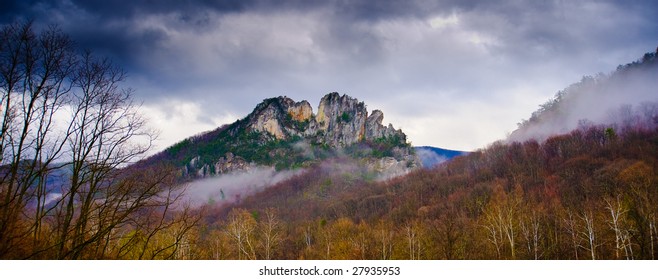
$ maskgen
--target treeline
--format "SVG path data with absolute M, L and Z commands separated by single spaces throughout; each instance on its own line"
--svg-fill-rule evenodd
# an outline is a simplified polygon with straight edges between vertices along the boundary
M 531 141 L 523 143 L 496 143 L 487 148 L 453 160 L 432 170 L 420 170 L 407 176 L 381 183 L 372 182 L 344 162 L 321 166 L 247 199 L 236 205 L 211 209 L 206 217 L 207 226 L 198 229 L 190 244 L 189 258 L 252 259 L 274 258 L 285 259 L 654 259 L 657 255 L 656 214 L 658 210 L 658 189 L 656 173 L 658 154 L 658 130 L 644 127 L 619 127 L 586 126 L 569 134 L 553 137 L 542 143 Z M 347 166 L 341 174 L 338 166 Z

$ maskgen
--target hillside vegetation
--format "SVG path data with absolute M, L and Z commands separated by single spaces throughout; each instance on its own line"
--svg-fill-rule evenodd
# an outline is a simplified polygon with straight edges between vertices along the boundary
M 165 164 L 181 169 L 181 177 L 185 179 L 193 179 L 237 171 L 245 171 L 256 166 L 274 167 L 278 170 L 306 167 L 326 159 L 346 156 L 355 159 L 372 159 L 391 158 L 404 169 L 413 168 L 420 164 L 414 154 L 414 150 L 406 140 L 406 135 L 400 130 L 395 130 L 392 125 L 382 126 L 383 113 L 377 109 L 368 114 L 365 104 L 352 97 L 333 92 L 322 97 L 317 116 L 307 101 L 296 102 L 287 97 L 268 98 L 256 106 L 251 114 L 235 122 L 184 140 L 137 164 L 137 166 L 149 166 Z
M 373 182 L 357 163 L 337 160 L 312 165 L 307 172 L 229 206 L 209 206 L 205 219 L 211 226 L 199 231 L 195 242 L 200 245 L 196 258 L 367 259 L 655 259 L 658 239 L 656 216 L 658 209 L 658 108 L 655 77 L 658 72 L 656 53 L 647 53 L 638 61 L 620 67 L 611 74 L 588 77 L 558 93 L 555 98 L 544 104 L 507 139 L 493 144 L 482 150 L 457 157 L 431 170 L 418 170 L 386 182 Z
M 655 259 L 658 255 L 658 114 L 656 53 L 647 53 L 640 61 L 622 66 L 615 73 L 585 79 L 555 96 L 508 138 L 426 169 L 418 169 L 419 160 L 403 132 L 382 124 L 383 111 L 368 112 L 364 103 L 346 95 L 330 92 L 321 99 L 316 115 L 306 101 L 296 102 L 284 96 L 264 100 L 248 116 L 234 123 L 185 140 L 145 160 L 130 164 L 146 155 L 155 136 L 132 101 L 131 90 L 121 87 L 126 74 L 109 60 L 75 48 L 75 43 L 55 27 L 36 32 L 30 22 L 6 25 L 0 29 L 0 116 L 3 120 L 0 132 L 0 259 L 551 259 Z M 193 191 L 199 200 L 190 202 Z
M 281 183 L 230 207 L 210 208 L 205 220 L 211 225 L 196 233 L 194 257 L 202 258 L 365 259 L 655 259 L 658 234 L 656 230 L 658 147 L 658 130 L 628 127 L 614 133 L 605 127 L 593 126 L 564 135 L 552 137 L 541 143 L 534 141 L 509 144 L 497 143 L 483 150 L 459 157 L 432 170 L 422 170 L 382 183 L 372 183 L 357 175 L 358 167 L 339 162 L 317 166 L 308 172 Z

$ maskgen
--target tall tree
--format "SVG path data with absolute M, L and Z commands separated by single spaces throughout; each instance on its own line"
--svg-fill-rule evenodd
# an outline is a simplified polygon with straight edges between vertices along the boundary
M 263 249 L 263 259 L 270 260 L 275 254 L 274 250 L 275 250 L 282 238 L 281 234 L 281 223 L 277 216 L 276 210 L 273 208 L 267 208 L 265 211 L 263 220 L 261 222 L 260 227 L 262 238 L 261 245 Z
M 174 179 L 175 170 L 164 167 L 142 168 L 128 166 L 145 155 L 155 137 L 139 113 L 139 108 L 132 100 L 132 90 L 120 87 L 126 76 L 123 70 L 106 58 L 97 58 L 88 51 L 78 52 L 67 35 L 55 27 L 50 27 L 37 34 L 30 22 L 12 24 L 2 27 L 0 47 L 0 83 L 2 127 L 0 135 L 0 258 L 59 258 L 64 259 L 121 257 L 140 234 L 153 235 L 187 219 L 193 223 L 197 220 L 183 205 L 176 205 L 182 193 Z M 156 208 L 160 224 L 144 232 L 145 224 L 137 224 Z M 133 241 L 116 244 L 130 232 Z M 185 233 L 190 228 L 188 223 L 185 228 L 177 233 Z M 60 178 L 52 180 L 58 171 Z
M 32 235 L 34 246 L 41 237 L 43 217 L 47 214 L 45 182 L 52 164 L 61 156 L 67 135 L 57 135 L 55 129 L 55 117 L 67 100 L 71 87 L 70 78 L 77 64 L 72 41 L 57 28 L 51 27 L 37 35 L 33 30 L 32 22 L 11 24 L 3 27 L 0 33 L 0 113 L 2 117 L 2 127 L 0 131 L 0 256 L 8 257 L 28 254 L 18 244 Z M 26 216 L 32 216 L 32 221 L 21 220 Z

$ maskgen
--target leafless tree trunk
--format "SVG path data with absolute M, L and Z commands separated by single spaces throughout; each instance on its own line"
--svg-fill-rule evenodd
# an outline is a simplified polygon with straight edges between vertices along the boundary
M 535 211 L 532 211 L 531 216 L 526 220 L 521 222 L 520 226 L 521 230 L 526 242 L 526 248 L 529 255 L 534 257 L 535 260 L 538 260 L 540 256 L 539 249 L 539 244 L 541 239 L 540 220 Z
M 306 246 L 306 248 L 310 248 L 312 244 L 312 234 L 310 226 L 305 226 L 304 229 L 303 236 L 304 234 L 304 242 Z
M 63 194 L 62 203 L 57 216 L 57 258 L 79 258 L 84 248 L 110 230 L 123 222 L 122 218 L 126 218 L 156 197 L 167 188 L 158 182 L 139 189 L 135 184 L 136 180 L 124 180 L 126 176 L 120 170 L 138 159 L 148 151 L 153 140 L 153 133 L 147 129 L 145 123 L 138 113 L 137 108 L 131 101 L 131 91 L 120 89 L 117 85 L 125 79 L 125 73 L 106 59 L 98 60 L 87 52 L 81 56 L 80 65 L 73 74 L 73 82 L 74 88 L 70 104 L 71 122 L 67 141 L 70 158 L 67 168 L 71 169 L 69 189 Z M 110 220 L 104 216 L 97 235 L 88 236 L 95 214 L 101 215 L 109 211 L 118 211 L 122 213 Z M 164 217 L 169 209 L 168 205 L 162 208 Z M 169 196 L 164 203 L 174 203 Z
M 262 225 L 261 230 L 263 238 L 264 259 L 270 260 L 272 256 L 273 251 L 280 241 L 280 223 L 276 215 L 276 210 L 272 208 L 268 208 L 265 212 L 265 219 Z
M 583 213 L 580 217 L 584 224 L 580 233 L 582 237 L 586 240 L 588 246 L 580 246 L 590 252 L 592 260 L 596 260 L 596 251 L 599 246 L 596 239 L 596 233 L 595 229 L 594 216 L 591 211 L 588 213 L 584 210 Z
M 515 241 L 517 233 L 516 232 L 516 226 L 514 220 L 515 213 L 513 208 L 509 208 L 504 214 L 502 222 L 503 228 L 508 242 L 510 246 L 511 256 L 512 259 L 516 259 L 516 252 L 515 247 L 516 241 Z
M 32 236 L 33 247 L 38 245 L 41 234 L 43 217 L 51 210 L 44 205 L 46 192 L 44 182 L 52 165 L 62 151 L 65 136 L 54 135 L 54 122 L 55 114 L 65 102 L 69 89 L 68 77 L 75 65 L 72 41 L 55 28 L 50 28 L 38 35 L 33 32 L 31 23 L 6 25 L 0 32 L 0 113 L 2 117 L 2 125 L 0 134 L 0 255 L 5 257 L 15 253 L 28 254 L 29 249 L 16 247 L 15 243 Z M 25 216 L 34 217 L 29 221 Z
M 419 234 L 417 226 L 413 224 L 407 224 L 404 228 L 405 233 L 407 241 L 408 249 L 409 256 L 410 260 L 416 260 L 420 259 L 421 248 Z
M 619 195 L 614 202 L 606 198 L 606 209 L 609 210 L 610 215 L 610 219 L 608 223 L 609 227 L 615 234 L 615 255 L 617 259 L 621 259 L 621 251 L 625 251 L 624 252 L 626 259 L 633 259 L 632 252 L 632 246 L 630 238 L 630 234 L 629 230 L 625 226 L 625 216 L 628 211 L 628 209 L 624 207 L 620 200 Z
M 502 206 L 498 205 L 494 205 L 485 215 L 486 223 L 484 226 L 487 230 L 489 234 L 489 239 L 496 248 L 499 259 L 501 256 L 500 248 L 504 239 L 506 239 L 510 249 L 511 258 L 516 259 L 515 248 L 517 231 L 516 233 L 515 212 L 515 207 L 511 205 L 506 205 Z
M 375 235 L 380 245 L 380 258 L 383 260 L 387 260 L 391 258 L 392 254 L 394 233 L 391 225 L 384 223 L 379 224 L 376 230 Z
M 578 251 L 580 247 L 581 249 L 581 244 L 579 235 L 578 230 L 578 223 L 574 214 L 569 210 L 567 212 L 567 218 L 564 219 L 566 230 L 569 234 L 571 238 L 572 245 L 574 252 L 575 259 L 578 260 L 579 258 Z
M 494 246 L 496 250 L 497 258 L 497 259 L 501 259 L 501 251 L 502 231 L 498 229 L 500 228 L 494 221 L 490 221 L 490 222 L 482 226 L 487 230 L 487 238 Z
M 655 217 L 652 213 L 649 218 L 650 239 L 650 246 L 651 258 L 654 259 L 655 259 L 654 243 L 655 243 L 654 238 L 656 231 Z
M 256 228 L 256 222 L 249 212 L 243 209 L 233 209 L 229 215 L 227 229 L 228 234 L 235 242 L 238 259 L 244 259 L 243 258 L 254 260 L 256 259 L 256 254 L 254 244 L 254 237 L 253 235 Z
M 73 42 L 57 28 L 50 28 L 38 35 L 34 33 L 30 23 L 8 25 L 1 29 L 0 54 L 0 114 L 3 120 L 0 132 L 0 258 L 58 258 L 67 259 L 121 257 L 125 252 L 124 248 L 135 248 L 137 236 L 155 236 L 154 230 L 161 231 L 174 224 L 181 226 L 175 233 L 174 247 L 178 247 L 189 227 L 183 220 L 196 221 L 189 211 L 170 209 L 181 195 L 173 179 L 174 171 L 169 169 L 148 170 L 127 166 L 146 154 L 155 136 L 138 113 L 138 106 L 132 103 L 131 91 L 118 87 L 125 77 L 124 71 L 106 59 L 97 59 L 88 52 L 80 54 L 73 49 Z M 136 221 L 152 209 L 157 209 L 163 226 L 149 227 L 150 231 L 133 234 L 125 243 L 126 235 L 141 231 Z M 52 192 L 46 182 L 58 170 L 65 171 L 67 177 L 60 180 L 61 198 L 51 201 Z

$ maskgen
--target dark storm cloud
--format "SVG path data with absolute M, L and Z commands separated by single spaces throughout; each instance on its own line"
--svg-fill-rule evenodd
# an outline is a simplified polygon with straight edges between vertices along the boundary
M 573 44 L 582 44 L 585 36 L 599 36 L 610 40 L 594 42 L 598 44 L 619 44 L 639 32 L 649 35 L 656 35 L 656 26 L 645 26 L 645 30 L 614 30 L 612 35 L 609 29 L 589 30 L 584 32 L 605 32 L 605 34 L 581 34 L 569 31 L 585 27 L 572 17 L 589 17 L 602 26 L 625 19 L 596 18 L 596 6 L 608 6 L 622 10 L 628 10 L 647 19 L 655 19 L 658 5 L 655 1 L 577 2 L 571 1 L 372 1 L 303 1 L 299 0 L 279 1 L 253 1 L 235 0 L 231 1 L 127 0 L 112 1 L 96 0 L 72 1 L 11 1 L 2 4 L 3 18 L 9 21 L 20 18 L 63 25 L 82 46 L 109 54 L 137 72 L 146 71 L 139 62 L 169 37 L 164 30 L 156 27 L 137 30 L 135 25 L 146 18 L 159 15 L 169 15 L 164 23 L 169 28 L 183 29 L 187 32 L 201 32 L 206 28 L 212 28 L 212 22 L 225 15 L 232 13 L 298 11 L 304 12 L 325 9 L 332 10 L 319 20 L 333 30 L 328 41 L 345 42 L 364 47 L 361 52 L 349 48 L 346 54 L 358 59 L 371 54 L 375 54 L 380 43 L 366 29 L 356 30 L 351 26 L 363 22 L 373 22 L 409 18 L 423 18 L 438 14 L 448 14 L 455 11 L 464 12 L 471 15 L 473 28 L 488 30 L 505 41 L 506 46 L 498 51 L 533 57 L 543 54 L 547 56 L 556 53 L 583 49 Z M 587 11 L 586 5 L 594 15 L 580 14 Z
M 145 104 L 166 112 L 163 116 L 168 119 L 191 110 L 200 111 L 190 115 L 195 121 L 207 123 L 207 128 L 245 115 L 263 98 L 287 94 L 297 100 L 306 99 L 315 104 L 324 93 L 335 91 L 352 95 L 387 113 L 386 122 L 400 123 L 416 144 L 441 145 L 439 130 L 451 135 L 464 134 L 448 141 L 464 143 L 446 147 L 460 149 L 471 148 L 501 137 L 555 92 L 585 75 L 610 71 L 618 64 L 625 63 L 656 47 L 658 35 L 658 1 L 491 1 L 479 0 L 399 1 L 297 0 L 275 1 L 253 0 L 217 1 L 144 0 L 94 1 L 72 0 L 49 1 L 30 0 L 0 2 L 0 23 L 33 19 L 36 25 L 57 24 L 82 47 L 110 57 L 128 71 L 131 85 Z M 476 130 L 483 135 L 468 135 Z
M 73 4 L 89 12 L 97 14 L 102 17 L 108 18 L 141 16 L 147 14 L 156 14 L 177 12 L 181 14 L 181 19 L 185 20 L 189 20 L 196 15 L 208 10 L 211 10 L 225 13 L 232 12 L 239 12 L 247 8 L 252 5 L 255 1 L 243 0 L 231 0 L 215 1 L 209 0 L 191 1 L 169 0 L 118 0 L 114 1 L 92 0 L 72 0 Z M 194 24 L 196 22 L 190 21 Z

